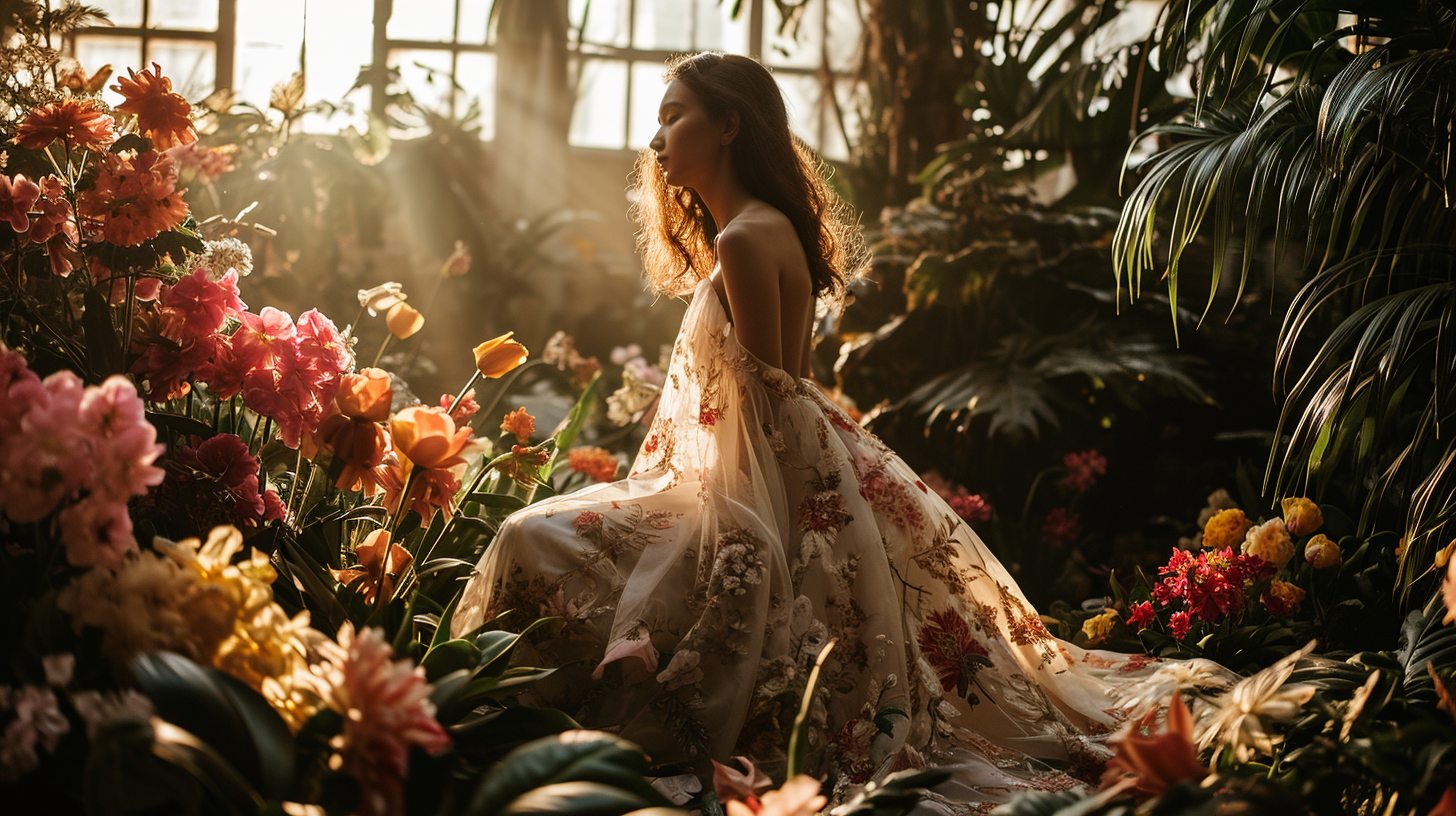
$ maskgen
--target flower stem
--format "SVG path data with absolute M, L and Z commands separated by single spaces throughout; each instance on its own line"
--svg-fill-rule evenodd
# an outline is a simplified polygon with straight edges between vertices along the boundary
M 475 383 L 479 380 L 482 375 L 478 368 L 472 375 L 466 384 L 455 397 L 447 411 L 453 414 L 459 405 L 460 401 Z
M 371 365 L 373 367 L 377 367 L 384 351 L 388 345 L 393 336 L 393 333 L 386 333 L 384 340 Z

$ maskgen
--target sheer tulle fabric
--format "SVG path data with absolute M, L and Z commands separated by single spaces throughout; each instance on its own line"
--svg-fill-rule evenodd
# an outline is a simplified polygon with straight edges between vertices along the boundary
M 838 792 L 899 769 L 944 764 L 955 773 L 926 806 L 962 811 L 1003 800 L 1017 788 L 1061 789 L 1097 778 L 1109 754 L 1102 742 L 1124 719 L 1157 704 L 1156 659 L 1081 648 L 1051 636 L 1012 578 L 974 533 L 900 458 L 853 421 L 812 383 L 762 362 L 740 345 L 710 280 L 698 283 L 678 334 L 657 414 L 627 478 L 540 502 L 511 515 L 479 562 L 452 622 L 457 636 L 510 609 L 518 626 L 545 614 L 564 618 L 525 657 L 535 665 L 565 667 L 533 692 L 534 703 L 561 707 L 585 725 L 614 731 L 644 747 L 658 770 L 708 772 L 707 760 L 742 755 L 782 773 L 785 747 L 813 661 L 830 638 L 837 640 L 823 667 L 811 714 L 812 770 L 834 779 Z M 1226 684 L 1232 674 L 1199 660 L 1206 682 Z

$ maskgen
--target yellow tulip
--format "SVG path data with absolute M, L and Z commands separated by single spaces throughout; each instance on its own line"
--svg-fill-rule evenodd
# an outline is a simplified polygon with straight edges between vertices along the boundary
M 503 335 L 487 341 L 477 346 L 473 350 L 477 368 L 484 377 L 498 378 L 524 363 L 528 355 L 527 349 L 521 344 L 511 339 L 515 332 L 508 332 Z
M 1320 528 L 1324 522 L 1320 509 L 1312 500 L 1302 498 L 1286 498 L 1282 500 L 1281 505 L 1286 526 L 1291 535 L 1299 536 L 1314 532 Z
M 1338 545 L 1325 534 L 1317 534 L 1305 546 L 1304 556 L 1307 562 L 1318 569 L 1339 566 L 1342 562 L 1342 554 Z
M 391 333 L 398 339 L 403 340 L 418 332 L 423 325 L 424 319 L 421 313 L 413 307 L 400 300 L 389 308 L 386 317 L 386 323 Z

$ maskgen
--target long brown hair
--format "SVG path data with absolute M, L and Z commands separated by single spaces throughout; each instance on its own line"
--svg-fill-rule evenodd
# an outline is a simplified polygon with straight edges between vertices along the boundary
M 713 52 L 674 56 L 668 61 L 665 81 L 679 80 L 691 90 L 714 118 L 736 111 L 740 120 L 739 130 L 730 147 L 732 166 L 748 193 L 779 210 L 790 220 L 804 248 L 816 295 L 836 304 L 842 300 L 847 283 L 864 272 L 869 255 L 848 206 L 828 188 L 824 165 L 807 145 L 790 131 L 782 94 L 769 71 L 750 57 Z M 701 198 L 691 189 L 669 185 L 651 147 L 641 152 L 635 170 L 637 197 L 631 208 L 639 227 L 637 242 L 651 289 L 672 296 L 684 295 L 711 272 L 715 259 L 714 241 L 719 229 Z

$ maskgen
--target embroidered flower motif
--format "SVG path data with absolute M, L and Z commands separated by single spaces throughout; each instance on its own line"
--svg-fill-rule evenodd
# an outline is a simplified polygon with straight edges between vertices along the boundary
M 750 531 L 743 529 L 735 529 L 722 534 L 718 540 L 709 588 L 709 595 L 730 594 L 740 596 L 748 593 L 748 586 L 761 584 L 764 573 L 764 562 L 758 551 L 758 542 Z
M 574 521 L 574 527 L 577 535 L 586 537 L 588 533 L 600 531 L 603 524 L 603 518 L 600 514 L 593 511 L 583 511 L 579 513 Z
M 988 650 L 972 634 L 967 622 L 951 608 L 929 614 L 917 633 L 917 640 L 922 654 L 935 670 L 944 691 L 955 690 L 959 696 L 966 696 L 969 682 L 980 669 L 991 665 Z

